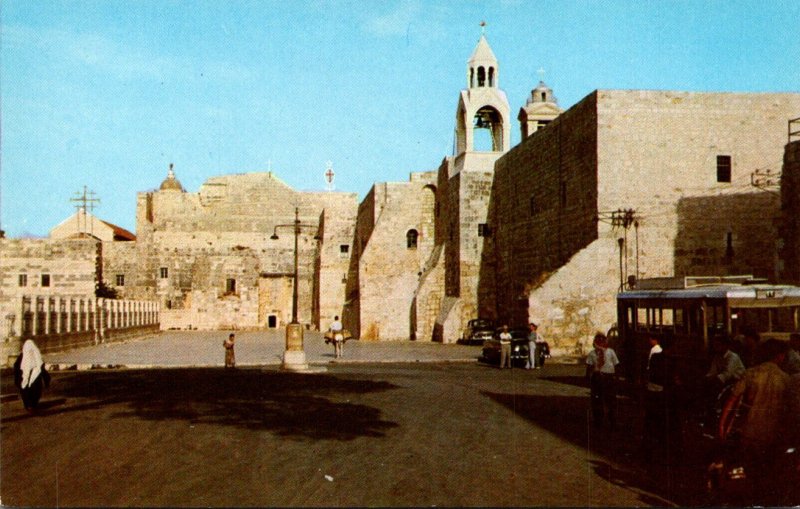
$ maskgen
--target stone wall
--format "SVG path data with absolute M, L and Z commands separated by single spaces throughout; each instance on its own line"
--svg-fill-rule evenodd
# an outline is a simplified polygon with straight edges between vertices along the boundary
M 362 340 L 386 340 L 407 339 L 416 333 L 412 331 L 412 323 L 416 314 L 414 296 L 434 246 L 434 225 L 436 190 L 434 172 L 412 174 L 408 183 L 377 183 L 362 204 L 357 230 L 358 243 L 363 244 L 358 256 L 359 335 Z M 414 231 L 416 236 L 410 239 Z
M 780 252 L 781 281 L 794 284 L 800 284 L 800 140 L 789 142 L 785 147 L 781 183 L 781 221 L 780 234 L 782 245 Z M 800 128 L 797 123 L 795 129 Z
M 497 162 L 492 192 L 491 219 L 495 243 L 493 257 L 484 261 L 485 265 L 495 262 L 496 288 L 494 295 L 487 295 L 486 300 L 496 299 L 498 321 L 514 326 L 524 326 L 532 316 L 542 317 L 548 314 L 541 308 L 544 304 L 537 302 L 535 307 L 529 310 L 529 297 L 557 270 L 568 263 L 573 256 L 597 238 L 596 123 L 596 96 L 591 95 L 556 119 L 546 127 L 534 133 Z
M 298 243 L 298 321 L 317 329 L 320 318 L 341 306 L 344 284 L 341 275 L 349 259 L 349 252 L 343 257 L 338 248 L 350 234 L 347 225 L 356 214 L 356 194 L 333 192 L 297 192 L 270 173 L 252 173 L 208 178 L 196 194 L 174 189 L 139 194 L 137 205 L 137 240 L 134 255 L 129 247 L 114 247 L 106 256 L 104 271 L 107 283 L 113 286 L 117 273 L 125 276 L 124 295 L 136 298 L 156 298 L 162 304 L 162 328 L 237 329 L 279 326 L 291 321 L 294 262 L 294 241 L 293 228 L 296 207 L 302 225 Z M 315 237 L 322 229 L 323 212 L 326 208 L 331 211 L 328 222 L 330 244 L 323 247 Z M 324 268 L 322 275 L 315 275 L 318 268 Z M 333 270 L 339 275 L 330 277 Z
M 542 330 L 557 350 L 581 351 L 595 330 L 606 330 L 614 321 L 614 292 L 627 277 L 751 273 L 774 279 L 776 262 L 778 199 L 750 185 L 750 173 L 779 161 L 784 150 L 786 121 L 800 110 L 800 94 L 732 94 L 601 90 L 590 95 L 498 161 L 492 199 L 498 225 L 496 257 L 498 314 L 514 321 L 531 320 L 544 322 Z M 731 156 L 731 182 L 717 182 L 717 156 Z M 626 228 L 620 210 L 633 210 Z
M 14 303 L 22 296 L 34 293 L 38 295 L 69 296 L 94 296 L 97 282 L 96 278 L 99 243 L 96 239 L 85 238 L 66 240 L 36 239 L 0 239 L 0 289 L 0 312 L 3 318 L 16 312 Z M 43 286 L 43 274 L 49 278 L 49 286 Z

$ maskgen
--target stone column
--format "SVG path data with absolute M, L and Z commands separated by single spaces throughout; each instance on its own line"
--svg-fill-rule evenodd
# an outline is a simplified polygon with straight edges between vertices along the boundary
M 55 319 L 55 323 L 54 334 L 61 334 L 61 311 L 62 297 L 57 296 L 54 303 Z
M 15 311 L 17 316 L 17 326 L 18 330 L 16 335 L 20 337 L 23 335 L 24 319 L 24 315 L 25 311 L 24 307 L 24 302 L 25 296 L 19 298 Z
M 31 332 L 30 330 L 32 336 L 36 336 L 40 333 L 39 328 L 39 297 L 35 296 L 31 298 L 32 322 Z
M 44 326 L 44 334 L 46 335 L 51 333 L 51 323 L 52 319 L 51 308 L 52 301 L 50 296 L 45 296 L 43 302 L 43 311 L 45 315 Z
M 97 301 L 97 310 L 98 318 L 97 322 L 98 338 L 100 343 L 103 343 L 105 338 L 106 325 L 106 315 L 107 299 L 99 298 Z

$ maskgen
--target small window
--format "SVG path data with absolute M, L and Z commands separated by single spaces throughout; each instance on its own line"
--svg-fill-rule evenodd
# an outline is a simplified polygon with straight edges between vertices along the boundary
M 340 253 L 345 255 L 349 253 L 349 245 L 345 244 L 341 244 L 343 245 L 340 245 Z
M 18 284 L 20 287 L 24 287 L 27 286 L 27 275 L 25 274 L 20 274 L 18 280 Z
M 732 169 L 731 156 L 727 155 L 717 155 L 717 182 L 726 183 L 731 183 Z
M 124 274 L 117 274 L 116 277 L 116 286 L 123 286 L 125 285 L 125 281 Z
M 538 120 L 537 123 L 537 129 L 541 129 L 548 125 L 551 121 L 549 120 Z
M 479 223 L 478 226 L 478 236 L 481 237 L 490 237 L 491 235 L 491 229 L 488 223 Z
M 161 267 L 160 270 L 160 277 L 161 279 L 165 279 L 168 278 L 168 268 L 166 267 Z
M 226 278 L 226 293 L 228 294 L 232 294 L 236 292 L 236 280 L 232 278 L 228 278 L 227 280 Z
M 478 87 L 484 87 L 485 85 L 486 77 L 486 73 L 485 68 L 481 66 L 481 67 L 478 68 Z
M 541 94 L 541 98 L 542 102 L 546 102 L 547 98 L 546 100 L 546 92 L 542 92 Z
M 50 287 L 50 275 L 48 274 L 42 274 L 41 277 L 41 286 L 44 287 Z
M 407 241 L 407 249 L 416 249 L 418 244 L 418 231 L 415 229 L 411 229 L 406 233 Z

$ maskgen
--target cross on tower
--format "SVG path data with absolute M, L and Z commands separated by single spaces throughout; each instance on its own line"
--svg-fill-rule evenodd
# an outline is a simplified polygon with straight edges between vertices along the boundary
M 333 189 L 334 183 L 333 185 L 335 174 L 332 168 L 332 162 L 328 161 L 326 164 L 326 170 L 325 175 L 327 183 L 327 188 L 329 191 Z
M 543 81 L 545 73 L 545 71 L 541 66 L 537 71 L 537 73 L 539 76 L 540 81 Z
M 481 26 L 481 34 L 484 35 L 485 35 L 485 28 L 487 24 L 485 21 L 481 21 L 479 25 Z

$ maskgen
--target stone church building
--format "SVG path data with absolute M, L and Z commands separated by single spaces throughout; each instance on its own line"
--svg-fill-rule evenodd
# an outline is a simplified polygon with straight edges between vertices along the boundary
M 294 236 L 295 210 L 300 223 L 298 239 L 298 322 L 317 328 L 341 312 L 357 207 L 357 197 L 354 193 L 331 192 L 297 192 L 271 173 L 249 173 L 208 178 L 197 193 L 185 192 L 171 166 L 167 177 L 156 191 L 139 193 L 137 200 L 136 243 L 112 243 L 104 249 L 103 270 L 106 282 L 127 299 L 155 299 L 161 303 L 161 329 L 211 329 L 276 328 L 291 321 L 294 274 Z
M 509 104 L 499 84 L 499 63 L 483 35 L 466 65 L 467 88 L 459 93 L 455 116 L 456 150 L 433 172 L 412 174 L 407 183 L 376 183 L 359 208 L 344 314 L 346 324 L 364 339 L 412 339 L 455 342 L 469 319 L 480 317 L 519 327 L 536 320 L 557 350 L 580 351 L 596 330 L 607 330 L 615 320 L 615 293 L 637 279 L 662 276 L 751 274 L 779 282 L 785 274 L 779 246 L 797 246 L 790 233 L 780 234 L 782 224 L 797 223 L 791 214 L 781 213 L 781 199 L 775 189 L 754 188 L 751 177 L 760 170 L 780 171 L 789 119 L 800 116 L 800 93 L 709 93 L 596 90 L 565 112 L 559 107 L 551 89 L 540 82 L 517 116 L 523 141 L 510 148 L 511 117 Z M 796 187 L 784 201 L 792 205 L 800 200 Z
M 295 228 L 297 224 L 298 320 L 310 328 L 325 329 L 336 314 L 361 340 L 401 340 L 456 342 L 468 320 L 479 316 L 517 327 L 536 320 L 556 351 L 581 351 L 596 330 L 607 330 L 615 320 L 614 296 L 621 287 L 647 277 L 751 274 L 778 282 L 800 282 L 800 184 L 800 150 L 786 123 L 800 116 L 800 93 L 729 93 L 596 90 L 564 112 L 547 84 L 539 82 L 516 116 L 522 141 L 511 147 L 512 109 L 500 85 L 500 63 L 483 35 L 465 65 L 465 88 L 455 97 L 455 150 L 430 171 L 411 173 L 407 182 L 376 182 L 360 203 L 354 193 L 296 191 L 271 172 L 212 176 L 195 193 L 184 190 L 171 166 L 159 189 L 137 194 L 136 235 L 91 218 L 93 243 L 74 244 L 80 217 L 66 220 L 44 241 L 0 239 L 0 248 L 16 253 L 0 260 L 4 290 L 27 274 L 38 282 L 38 254 L 45 257 L 56 284 L 79 285 L 86 294 L 101 284 L 120 298 L 159 303 L 161 329 L 229 329 L 282 327 L 292 319 Z M 783 169 L 782 186 L 755 186 L 759 172 Z M 52 253 L 64 254 L 56 266 Z

